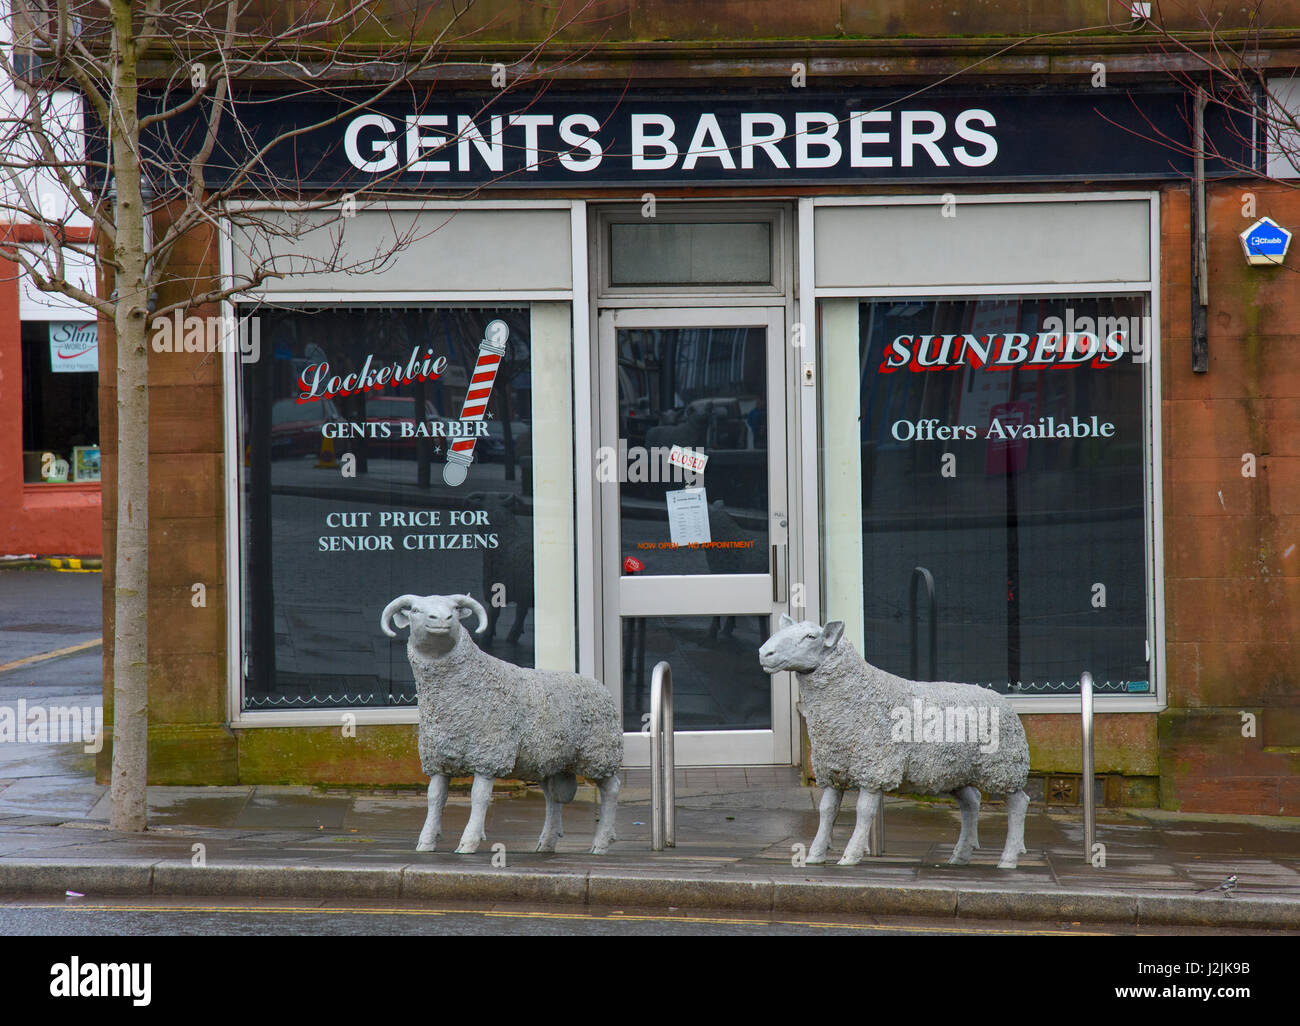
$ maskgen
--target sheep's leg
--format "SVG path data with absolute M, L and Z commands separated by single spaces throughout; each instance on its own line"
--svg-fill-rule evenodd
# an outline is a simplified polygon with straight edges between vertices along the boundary
M 448 792 L 449 778 L 447 774 L 435 774 L 431 778 L 428 790 L 428 814 L 418 840 L 416 850 L 422 852 L 435 850 L 437 842 L 441 835 L 441 820 Z
M 1025 819 L 1029 800 L 1026 791 L 1019 789 L 1006 795 L 1006 802 L 1008 813 L 1008 826 L 1006 842 L 999 866 L 1006 869 L 1017 868 L 1019 854 L 1027 852 L 1024 842 L 1024 833 Z
M 832 830 L 842 802 L 843 790 L 828 786 L 823 790 L 819 807 L 820 818 L 818 831 L 805 860 L 806 864 L 820 865 L 825 862 L 832 835 Z
M 476 773 L 471 787 L 471 814 L 455 853 L 470 854 L 476 852 L 481 841 L 486 840 L 485 827 L 486 814 L 491 800 L 494 777 Z
M 882 792 L 860 789 L 857 805 L 855 827 L 843 855 L 839 861 L 838 865 L 857 865 L 865 853 L 870 831 L 875 818 L 876 811 L 882 799 Z
M 604 779 L 596 782 L 600 793 L 599 821 L 591 849 L 591 854 L 606 854 L 610 845 L 615 841 L 615 822 L 618 796 L 621 789 L 621 781 L 616 773 Z
M 961 826 L 959 837 L 948 863 L 952 865 L 967 865 L 975 849 L 979 846 L 978 835 L 978 817 L 981 801 L 979 789 L 968 785 L 953 792 L 960 806 Z
M 540 852 L 555 852 L 557 840 L 562 834 L 562 804 L 555 795 L 555 782 L 553 778 L 547 778 L 541 782 L 546 802 L 546 811 L 545 820 L 536 850 Z

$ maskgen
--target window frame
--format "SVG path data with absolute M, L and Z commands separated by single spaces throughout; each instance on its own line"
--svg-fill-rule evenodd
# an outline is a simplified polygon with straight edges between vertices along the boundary
M 1151 324 L 1143 392 L 1144 503 L 1145 507 L 1144 543 L 1147 590 L 1146 624 L 1150 650 L 1148 661 L 1152 691 L 1131 695 L 1093 695 L 1096 713 L 1130 712 L 1141 713 L 1159 712 L 1167 707 L 1164 577 L 1163 479 L 1161 409 L 1160 256 L 1160 195 L 1158 191 L 1122 191 L 965 194 L 957 196 L 959 206 L 973 203 L 1022 204 L 1133 201 L 1148 205 L 1149 271 L 1146 282 L 1001 282 L 992 286 L 906 285 L 818 288 L 815 283 L 814 216 L 821 207 L 900 205 L 942 207 L 954 194 L 808 197 L 799 202 L 799 277 L 802 319 L 813 318 L 816 349 L 807 355 L 817 376 L 824 376 L 822 299 L 863 300 L 899 298 L 968 300 L 997 296 L 1136 294 L 1145 296 Z M 822 386 L 803 390 L 803 417 L 814 429 L 804 432 L 803 465 L 814 469 L 803 485 L 805 536 L 804 562 L 808 578 L 809 618 L 821 620 L 825 605 L 822 542 L 822 501 L 825 471 L 820 458 L 823 432 Z M 1078 695 L 1012 695 L 1007 696 L 1017 713 L 1080 713 L 1080 700 Z
M 243 644 L 242 608 L 244 547 L 240 476 L 240 431 L 239 346 L 229 338 L 222 354 L 225 521 L 226 721 L 232 728 L 275 728 L 305 726 L 338 726 L 342 712 L 352 713 L 358 725 L 417 724 L 418 707 L 333 707 L 321 709 L 251 710 L 242 708 L 246 657 Z M 581 201 L 511 200 L 476 202 L 394 200 L 365 209 L 436 211 L 507 209 L 569 209 L 575 278 L 569 289 L 540 290 L 504 289 L 473 291 L 393 291 L 361 288 L 322 295 L 320 291 L 248 291 L 220 304 L 225 324 L 233 324 L 237 307 L 263 303 L 290 306 L 512 306 L 532 307 L 535 302 L 565 304 L 569 310 L 571 358 L 576 369 L 588 358 L 585 346 L 586 268 L 585 206 Z M 220 279 L 228 288 L 232 285 L 236 257 L 229 216 L 222 218 L 219 253 Z M 574 474 L 574 538 L 582 538 L 586 519 L 583 502 L 584 475 Z M 575 446 L 590 412 L 583 405 L 586 387 L 584 370 L 583 387 L 572 392 Z M 583 546 L 577 546 L 574 555 L 579 608 L 583 601 Z M 229 208 L 294 209 L 295 203 L 231 202 Z M 574 651 L 591 641 L 575 617 Z M 382 274 L 358 280 L 382 286 Z
M 615 300 L 633 300 L 643 304 L 647 298 L 657 300 L 667 295 L 683 298 L 726 297 L 730 302 L 738 297 L 783 300 L 787 293 L 788 268 L 794 257 L 787 253 L 785 211 L 776 200 L 746 196 L 743 200 L 724 202 L 696 202 L 663 198 L 657 200 L 654 222 L 660 224 L 765 223 L 769 226 L 771 280 L 766 283 L 720 283 L 617 285 L 611 281 L 611 226 L 615 224 L 645 224 L 647 219 L 641 214 L 641 206 L 610 205 L 599 208 L 592 219 L 592 247 L 597 295 L 602 307 Z

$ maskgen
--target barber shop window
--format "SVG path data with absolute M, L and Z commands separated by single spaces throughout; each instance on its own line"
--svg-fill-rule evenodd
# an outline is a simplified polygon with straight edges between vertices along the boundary
M 489 629 L 474 639 L 492 654 L 519 665 L 534 666 L 534 467 L 531 321 L 528 307 L 471 308 L 291 307 L 244 308 L 244 353 L 238 363 L 241 470 L 242 627 L 244 650 L 244 710 L 415 705 L 416 695 L 404 644 L 382 634 L 379 617 L 390 600 L 402 594 L 472 594 L 489 611 Z
M 982 684 L 1002 693 L 1036 696 L 1077 693 L 1081 671 L 1090 671 L 1101 694 L 1152 695 L 1151 520 L 1146 399 L 1151 337 L 1146 296 L 1093 296 L 827 300 L 820 311 L 832 369 L 856 360 L 857 377 L 826 383 L 827 601 L 832 616 L 858 617 L 868 660 L 899 675 Z

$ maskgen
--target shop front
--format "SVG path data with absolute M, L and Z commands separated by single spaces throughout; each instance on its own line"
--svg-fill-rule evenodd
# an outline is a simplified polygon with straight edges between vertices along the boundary
M 0 555 L 99 556 L 102 551 L 98 385 L 98 327 L 92 310 L 57 295 L 40 292 L 15 264 L 6 262 L 0 277 L 0 379 L 8 383 L 7 400 L 0 415 Z M 76 280 L 93 290 L 93 266 L 79 251 L 65 247 L 62 257 Z M 0 238 L 33 244 L 41 240 L 35 228 L 0 227 Z
M 271 237 L 229 231 L 220 249 L 220 274 L 236 279 L 267 265 L 324 268 L 341 235 L 350 254 L 392 253 L 363 275 L 325 269 L 271 279 L 222 313 L 240 332 L 221 369 L 225 621 L 213 664 L 223 666 L 220 722 L 178 715 L 158 779 L 416 783 L 414 689 L 403 643 L 379 631 L 382 608 L 399 594 L 470 593 L 490 610 L 480 646 L 519 665 L 580 670 L 601 679 L 619 702 L 630 766 L 648 763 L 649 674 L 660 659 L 673 665 L 681 765 L 795 765 L 807 760 L 792 676 L 764 674 L 755 655 L 781 614 L 844 625 L 867 660 L 902 675 L 977 683 L 1008 695 L 1024 718 L 1044 794 L 1077 768 L 1078 678 L 1088 670 L 1099 684 L 1099 768 L 1114 803 L 1160 802 L 1159 718 L 1178 686 L 1166 660 L 1161 290 L 1173 209 L 1186 212 L 1185 159 L 1154 140 L 1133 142 L 1133 97 L 1120 92 L 944 94 L 914 109 L 867 89 L 802 100 L 783 94 L 549 95 L 478 117 L 476 100 L 377 109 L 342 125 L 317 174 L 384 175 L 430 196 L 363 203 L 343 220 L 290 208 L 263 212 L 285 222 Z M 1143 122 L 1186 133 L 1185 96 L 1147 93 Z M 181 766 L 188 738 L 205 751 L 198 770 Z M 439 193 L 474 185 L 472 200 Z

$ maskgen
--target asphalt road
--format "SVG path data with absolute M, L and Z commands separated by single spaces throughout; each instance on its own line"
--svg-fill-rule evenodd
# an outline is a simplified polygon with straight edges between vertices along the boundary
M 0 702 L 11 702 L 22 697 L 34 702 L 64 696 L 95 696 L 95 705 L 102 692 L 102 647 L 90 644 L 101 637 L 102 577 L 98 572 L 62 572 L 50 569 L 0 569 Z M 34 656 L 76 647 L 87 646 L 71 654 L 33 663 L 22 662 Z
M 440 936 L 696 936 L 923 935 L 1097 933 L 1093 930 L 1056 930 L 1033 924 L 953 927 L 937 923 L 869 920 L 846 917 L 805 918 L 684 911 L 680 913 L 545 908 L 378 906 L 343 904 L 328 906 L 308 903 L 254 904 L 186 900 L 174 902 L 141 901 L 83 904 L 74 899 L 66 902 L 17 901 L 0 905 L 0 935 L 83 936 L 267 936 L 369 936 L 373 935 Z
M 681 910 L 586 909 L 535 905 L 435 906 L 412 903 L 263 901 L 178 898 L 104 900 L 12 898 L 0 901 L 0 936 L 626 936 L 1074 936 L 1167 935 L 1227 937 L 1243 931 L 1200 929 L 1157 930 L 1073 923 L 984 922 L 841 915 L 802 916 Z

